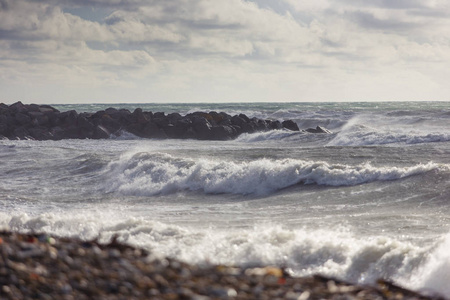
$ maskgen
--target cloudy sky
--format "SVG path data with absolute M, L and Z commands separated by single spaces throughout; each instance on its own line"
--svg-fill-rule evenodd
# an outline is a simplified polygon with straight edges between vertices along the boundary
M 450 100 L 450 1 L 446 0 L 46 0 L 0 0 L 0 102 L 11 103 L 17 101 L 40 103 L 131 102 L 189 102 L 324 101 L 421 100 Z

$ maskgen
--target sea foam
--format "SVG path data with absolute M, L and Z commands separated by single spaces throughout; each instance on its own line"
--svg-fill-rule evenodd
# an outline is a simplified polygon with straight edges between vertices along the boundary
M 307 276 L 315 274 L 337 277 L 353 282 L 370 284 L 381 278 L 407 283 L 412 288 L 430 288 L 442 292 L 446 287 L 439 285 L 426 285 L 445 271 L 443 264 L 438 262 L 439 254 L 433 262 L 428 261 L 426 256 L 432 246 L 425 247 L 383 236 L 368 237 L 353 235 L 351 228 L 317 229 L 291 229 L 275 224 L 258 224 L 253 227 L 228 229 L 186 227 L 150 220 L 125 216 L 119 211 L 109 210 L 103 212 L 97 211 L 84 211 L 61 214 L 49 213 L 31 216 L 23 213 L 10 216 L 0 213 L 0 226 L 23 232 L 37 231 L 62 236 L 71 236 L 87 239 L 99 238 L 100 242 L 107 242 L 116 234 L 121 241 L 149 250 L 156 257 L 171 257 L 195 264 L 203 264 L 208 263 L 247 266 L 256 266 L 277 265 L 286 267 L 293 276 Z M 427 268 L 430 263 L 438 265 L 430 270 L 429 275 L 423 282 L 413 282 L 410 276 L 423 268 Z
M 234 194 L 248 194 L 265 195 L 298 184 L 314 184 L 332 186 L 348 186 L 380 181 L 395 180 L 443 168 L 443 166 L 435 163 L 419 164 L 408 167 L 377 167 L 367 163 L 355 166 L 340 164 L 332 164 L 322 161 L 307 161 L 292 159 L 281 159 L 277 160 L 263 159 L 241 162 L 207 159 L 191 159 L 176 157 L 168 154 L 131 151 L 123 155 L 119 159 L 108 164 L 104 171 L 105 183 L 105 191 L 110 192 L 117 192 L 128 195 L 151 196 L 161 194 L 168 194 L 186 190 L 215 194 L 229 193 Z

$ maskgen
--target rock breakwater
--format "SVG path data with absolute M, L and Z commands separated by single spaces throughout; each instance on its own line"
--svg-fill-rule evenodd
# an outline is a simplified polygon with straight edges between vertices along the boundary
M 93 113 L 84 112 L 80 113 L 74 110 L 62 112 L 49 105 L 24 104 L 20 101 L 10 105 L 0 103 L 0 138 L 7 139 L 57 140 L 66 139 L 99 139 L 108 138 L 112 135 L 119 135 L 124 132 L 128 132 L 142 138 L 152 138 L 163 139 L 167 138 L 182 139 L 215 140 L 231 140 L 244 133 L 251 133 L 285 128 L 294 131 L 299 131 L 297 124 L 291 120 L 279 121 L 250 118 L 244 114 L 232 116 L 223 112 L 195 112 L 183 116 L 178 113 L 166 114 L 162 112 L 147 112 L 138 107 L 132 112 L 126 109 L 119 109 L 111 108 Z

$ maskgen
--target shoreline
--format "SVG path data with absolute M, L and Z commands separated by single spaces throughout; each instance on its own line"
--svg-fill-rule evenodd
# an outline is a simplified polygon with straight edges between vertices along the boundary
M 251 267 L 236 267 L 220 265 L 192 265 L 169 258 L 155 258 L 147 251 L 124 244 L 114 238 L 107 244 L 102 244 L 95 241 L 84 241 L 74 238 L 55 237 L 45 234 L 30 234 L 2 231 L 0 235 L 0 297 L 7 299 L 22 299 L 26 298 L 41 299 L 229 299 L 413 299 L 445 299 L 436 295 L 425 295 L 408 290 L 384 280 L 380 280 L 373 286 L 351 284 L 341 280 L 321 276 L 303 277 L 292 277 L 282 268 L 275 266 Z

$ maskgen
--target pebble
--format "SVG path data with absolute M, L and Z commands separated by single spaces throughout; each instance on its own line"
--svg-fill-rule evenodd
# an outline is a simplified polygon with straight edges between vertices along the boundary
M 298 300 L 331 299 L 403 299 L 412 300 L 445 299 L 437 295 L 425 295 L 405 289 L 382 279 L 373 286 L 358 286 L 336 279 L 319 276 L 298 278 L 290 276 L 285 269 L 275 266 L 269 266 L 257 268 L 241 268 L 233 266 L 202 266 L 190 265 L 170 258 L 155 259 L 145 250 L 137 249 L 117 241 L 116 237 L 108 244 L 100 244 L 96 241 L 82 241 L 75 239 L 50 237 L 44 234 L 24 234 L 9 232 L 0 232 L 0 299 L 187 299 L 196 300 L 219 299 L 287 299 Z

